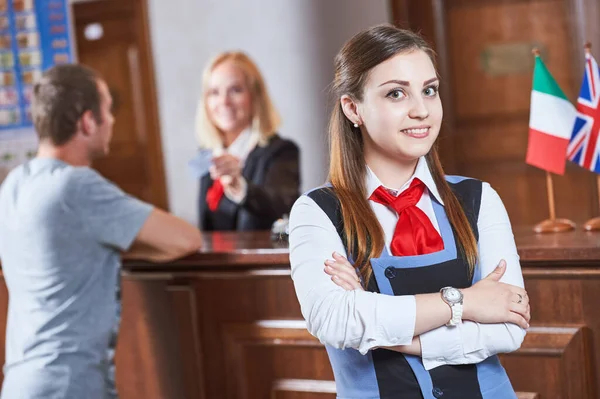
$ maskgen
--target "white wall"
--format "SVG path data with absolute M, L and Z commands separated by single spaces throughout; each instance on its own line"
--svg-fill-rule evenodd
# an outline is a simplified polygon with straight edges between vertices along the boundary
M 282 116 L 283 124 L 280 134 L 294 140 L 301 148 L 303 190 L 319 185 L 325 180 L 327 171 L 326 132 L 329 104 L 327 88 L 333 76 L 333 58 L 343 43 L 359 30 L 389 20 L 388 0 L 150 0 L 150 23 L 155 65 L 164 159 L 170 207 L 175 214 L 195 223 L 197 216 L 197 182 L 192 179 L 187 169 L 187 161 L 194 156 L 196 149 L 194 134 L 195 109 L 200 90 L 202 69 L 211 56 L 223 50 L 240 49 L 247 52 L 257 63 L 264 75 L 275 104 Z

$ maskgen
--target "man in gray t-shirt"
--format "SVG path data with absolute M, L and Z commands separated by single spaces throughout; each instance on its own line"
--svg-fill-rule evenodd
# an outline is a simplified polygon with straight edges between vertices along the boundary
M 122 251 L 132 257 L 163 261 L 186 255 L 200 247 L 200 234 L 194 227 L 126 194 L 89 167 L 92 160 L 108 152 L 113 120 L 110 110 L 111 98 L 105 83 L 92 70 L 76 65 L 63 65 L 47 71 L 34 89 L 33 116 L 40 139 L 38 157 L 13 170 L 0 187 L 0 257 L 9 295 L 5 367 L 1 399 L 83 398 L 90 399 L 115 397 L 112 351 L 118 328 L 119 306 L 117 294 Z

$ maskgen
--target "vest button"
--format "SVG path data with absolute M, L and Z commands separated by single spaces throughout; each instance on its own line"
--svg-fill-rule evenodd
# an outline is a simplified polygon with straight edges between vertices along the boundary
M 436 387 L 434 389 L 433 387 L 432 393 L 435 398 L 441 398 L 443 395 L 444 394 L 442 390 Z
M 385 275 L 388 279 L 392 279 L 396 277 L 396 271 L 394 267 L 393 267 L 390 266 L 385 269 Z

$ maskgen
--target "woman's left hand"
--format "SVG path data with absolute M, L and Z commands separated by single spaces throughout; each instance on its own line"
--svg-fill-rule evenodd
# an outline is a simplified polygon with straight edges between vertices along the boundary
M 333 282 L 346 290 L 364 290 L 360 281 L 360 279 L 353 265 L 344 257 L 336 252 L 333 252 L 333 260 L 327 260 L 324 262 L 325 266 L 325 272 L 330 275 Z

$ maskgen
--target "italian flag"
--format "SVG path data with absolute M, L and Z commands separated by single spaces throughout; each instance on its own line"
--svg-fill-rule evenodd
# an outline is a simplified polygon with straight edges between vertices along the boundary
M 576 109 L 569 101 L 544 64 L 539 56 L 536 56 L 534 71 L 530 110 L 529 139 L 526 160 L 528 164 L 553 173 L 563 175 L 565 169 L 567 148 L 572 132 L 576 117 Z

